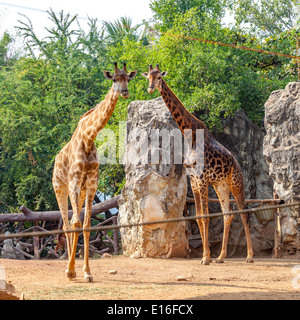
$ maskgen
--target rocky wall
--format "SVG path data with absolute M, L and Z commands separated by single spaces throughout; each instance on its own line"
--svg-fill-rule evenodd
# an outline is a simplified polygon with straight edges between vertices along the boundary
M 264 129 L 260 127 L 251 121 L 242 109 L 233 116 L 226 118 L 222 123 L 222 131 L 217 133 L 213 133 L 214 137 L 231 152 L 238 162 L 241 167 L 243 173 L 245 194 L 246 199 L 273 199 L 273 181 L 269 176 L 267 163 L 263 155 L 263 144 L 265 133 Z M 271 255 L 274 247 L 275 222 L 271 221 L 262 223 L 257 220 L 255 215 L 251 214 L 249 217 L 251 239 L 254 253 L 254 256 Z M 228 257 L 234 256 L 237 257 L 246 256 L 247 249 L 243 225 L 239 216 L 235 216 L 232 222 L 229 235 L 228 248 Z M 223 219 L 215 219 L 210 221 L 210 241 L 217 244 L 211 246 L 212 255 L 217 257 L 221 250 L 221 242 L 223 235 Z M 210 212 L 220 212 L 220 206 L 215 204 L 210 204 Z M 212 187 L 210 193 L 210 197 L 217 198 L 215 193 Z M 249 208 L 254 204 L 246 204 Z M 237 209 L 236 205 L 233 205 L 233 210 Z
M 264 139 L 263 152 L 269 167 L 269 173 L 274 182 L 274 189 L 278 196 L 287 203 L 300 202 L 300 82 L 293 82 L 287 85 L 285 89 L 272 92 L 269 98 L 265 104 L 265 121 L 266 135 Z M 282 250 L 291 254 L 300 253 L 300 208 L 290 208 L 282 209 L 280 213 L 281 217 L 281 234 Z

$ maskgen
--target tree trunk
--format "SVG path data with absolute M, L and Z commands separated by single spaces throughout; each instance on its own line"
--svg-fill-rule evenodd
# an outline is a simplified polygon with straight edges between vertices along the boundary
M 58 221 L 61 217 L 60 211 L 54 211 L 34 212 L 30 210 L 24 206 L 20 206 L 20 211 L 23 213 L 4 214 L 0 214 L 0 222 L 16 222 L 37 221 Z M 118 202 L 120 195 L 92 206 L 92 210 L 91 215 L 94 216 L 101 213 L 113 208 L 118 207 Z M 72 209 L 68 211 L 69 219 L 71 219 L 73 213 Z M 82 222 L 84 215 L 84 208 L 83 208 L 80 215 Z

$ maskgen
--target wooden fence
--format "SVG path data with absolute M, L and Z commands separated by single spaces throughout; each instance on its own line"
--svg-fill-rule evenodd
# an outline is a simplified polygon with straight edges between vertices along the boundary
M 52 235 L 43 237 L 35 237 L 24 239 L 18 239 L 15 244 L 9 243 L 5 240 L 0 243 L 0 257 L 9 254 L 9 248 L 14 250 L 17 256 L 32 259 L 39 259 L 42 257 L 63 259 L 67 257 L 66 243 L 64 235 Z M 60 211 L 53 211 L 35 212 L 30 210 L 24 206 L 20 206 L 20 213 L 6 214 L 0 214 L 0 231 L 9 227 L 11 223 L 18 223 L 16 227 L 18 232 L 47 231 L 51 230 L 62 229 L 62 223 Z M 118 249 L 118 243 L 119 239 L 117 229 L 113 229 L 113 231 L 103 230 L 90 235 L 90 244 L 89 248 L 90 254 L 97 254 L 101 255 L 106 252 L 112 252 L 117 255 Z M 118 207 L 118 202 L 120 195 L 116 197 L 93 205 L 91 214 L 92 220 L 94 226 L 100 226 L 113 224 L 117 224 L 117 216 L 113 216 L 107 219 L 100 219 L 96 216 L 110 209 Z M 79 240 L 77 256 L 83 253 L 83 245 Z M 33 222 L 35 225 L 29 228 L 25 228 L 25 222 Z M 84 212 L 84 207 L 79 215 L 83 223 Z M 69 209 L 69 220 L 72 217 L 73 211 Z M 40 226 L 38 222 L 42 222 Z M 82 233 L 79 234 L 79 238 L 82 234 Z

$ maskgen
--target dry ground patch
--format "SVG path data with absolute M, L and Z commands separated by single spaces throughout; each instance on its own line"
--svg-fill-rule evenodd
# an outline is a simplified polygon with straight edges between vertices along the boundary
M 67 260 L 8 260 L 0 259 L 0 266 L 5 266 L 7 281 L 14 285 L 17 290 L 25 294 L 25 299 L 36 300 L 77 299 L 84 300 L 88 299 L 125 300 L 136 300 L 143 299 L 147 300 L 186 299 L 202 299 L 206 300 L 219 299 L 300 299 L 300 289 L 293 288 L 292 281 L 296 274 L 292 272 L 293 266 L 300 265 L 300 261 L 284 259 L 271 259 L 256 258 L 254 264 L 246 264 L 244 259 L 227 259 L 224 264 L 211 263 L 208 267 L 200 265 L 200 259 L 152 259 L 148 258 L 132 259 L 122 256 L 116 256 L 106 259 L 90 259 L 92 275 L 94 279 L 94 283 L 84 283 L 82 270 L 83 260 L 76 260 L 77 279 L 69 280 L 65 274 Z M 110 270 L 116 270 L 117 274 L 109 274 Z M 179 276 L 183 277 L 182 281 L 177 280 Z

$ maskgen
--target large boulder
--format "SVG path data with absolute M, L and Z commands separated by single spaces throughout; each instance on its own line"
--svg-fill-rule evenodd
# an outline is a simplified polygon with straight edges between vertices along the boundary
M 264 155 L 269 166 L 269 173 L 274 182 L 274 189 L 278 196 L 287 203 L 300 202 L 300 82 L 292 82 L 287 85 L 284 90 L 278 90 L 273 92 L 265 104 L 265 126 L 267 134 L 264 139 Z M 292 254 L 300 251 L 300 211 L 299 207 L 286 208 L 281 210 L 281 237 L 283 250 Z
M 268 166 L 263 155 L 263 142 L 265 134 L 264 130 L 250 120 L 244 111 L 240 110 L 230 117 L 223 120 L 222 125 L 222 131 L 214 134 L 215 138 L 231 152 L 238 162 L 243 172 L 245 197 L 247 199 L 273 199 L 273 182 L 268 173 Z M 272 254 L 274 243 L 275 223 L 272 221 L 262 223 L 257 220 L 255 215 L 251 214 L 249 218 L 251 239 L 255 256 Z M 228 256 L 245 256 L 247 251 L 246 241 L 242 222 L 238 214 L 234 218 L 231 225 L 228 244 Z M 210 221 L 210 240 L 217 245 L 212 246 L 212 252 L 215 256 L 219 255 L 221 248 L 221 242 L 223 235 L 223 219 L 215 219 Z M 210 212 L 220 212 L 220 205 L 210 204 Z M 216 197 L 215 191 L 211 190 L 210 197 Z M 235 204 L 232 209 L 238 209 Z M 251 203 L 246 206 L 251 207 Z
M 154 221 L 182 217 L 186 199 L 187 181 L 184 167 L 180 164 L 174 164 L 174 138 L 170 138 L 169 151 L 168 147 L 168 139 L 175 128 L 178 135 L 178 128 L 161 97 L 150 101 L 133 101 L 128 107 L 127 130 L 127 143 L 124 161 L 126 176 L 126 183 L 122 190 L 121 197 L 119 201 L 119 223 L 124 224 Z M 188 243 L 185 222 L 169 223 L 153 224 L 129 228 L 120 228 L 123 254 L 138 257 L 157 257 L 161 258 L 180 257 L 186 257 L 188 250 Z M 152 142 L 156 133 L 160 134 L 160 138 L 156 136 L 156 143 Z M 182 139 L 181 132 L 177 138 Z M 170 150 L 170 159 L 167 158 Z

